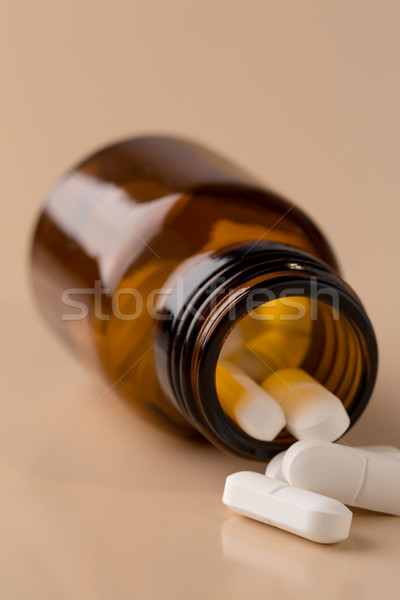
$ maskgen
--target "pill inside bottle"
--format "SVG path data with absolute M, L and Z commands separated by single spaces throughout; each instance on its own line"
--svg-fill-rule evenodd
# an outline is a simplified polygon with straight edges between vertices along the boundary
M 251 311 L 232 328 L 221 349 L 216 370 L 216 389 L 220 404 L 225 414 L 241 431 L 259 440 L 318 439 L 326 441 L 335 441 L 346 431 L 350 424 L 347 408 L 354 393 L 354 379 L 352 375 L 357 369 L 356 341 L 350 334 L 350 329 L 345 318 L 337 312 L 331 315 L 332 307 L 311 298 L 297 296 L 275 299 L 263 304 Z

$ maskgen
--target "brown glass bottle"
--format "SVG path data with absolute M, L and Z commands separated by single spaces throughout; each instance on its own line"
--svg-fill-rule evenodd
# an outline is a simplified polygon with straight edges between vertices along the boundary
M 32 254 L 34 291 L 44 318 L 81 358 L 108 377 L 139 411 L 189 434 L 200 432 L 216 445 L 240 455 L 265 460 L 294 441 L 284 429 L 274 442 L 262 442 L 249 436 L 224 413 L 217 397 L 215 374 L 219 353 L 231 329 L 255 307 L 262 306 L 273 297 L 312 299 L 314 313 L 306 349 L 296 363 L 341 399 L 353 423 L 360 416 L 372 392 L 377 370 L 377 349 L 373 329 L 358 297 L 340 277 L 336 260 L 324 236 L 304 213 L 236 167 L 198 144 L 166 137 L 145 137 L 124 141 L 97 152 L 61 178 L 50 193 L 35 232 Z M 286 340 L 287 322 L 281 338 Z M 294 338 L 288 336 L 288 348 Z

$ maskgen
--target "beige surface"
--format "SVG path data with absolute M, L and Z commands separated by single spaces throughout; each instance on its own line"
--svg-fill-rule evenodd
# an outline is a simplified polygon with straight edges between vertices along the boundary
M 0 524 L 1 538 L 0 573 L 3 598 L 14 599 L 237 598 L 308 598 L 395 598 L 400 554 L 400 519 L 357 511 L 350 540 L 334 547 L 324 547 L 230 514 L 220 502 L 225 476 L 248 465 L 211 447 L 175 439 L 140 422 L 118 399 L 104 392 L 44 328 L 33 309 L 26 278 L 28 238 L 44 193 L 66 166 L 104 142 L 131 134 L 162 131 L 194 136 L 225 153 L 301 204 L 329 234 L 342 262 L 346 278 L 360 294 L 375 325 L 382 354 L 379 381 L 369 407 L 346 441 L 400 445 L 400 404 L 398 396 L 399 280 L 399 163 L 400 103 L 400 71 L 399 4 L 395 2 L 284 2 L 250 1 L 66 2 L 3 2 L 0 29 L 1 102 L 0 108 L 1 154 L 1 323 Z

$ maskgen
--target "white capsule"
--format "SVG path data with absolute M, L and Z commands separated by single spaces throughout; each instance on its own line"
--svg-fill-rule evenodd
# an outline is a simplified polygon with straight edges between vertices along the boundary
M 283 471 L 282 467 L 284 458 L 286 451 L 282 451 L 274 456 L 269 462 L 266 468 L 265 475 L 273 479 L 277 479 L 281 481 L 286 481 Z M 400 459 L 400 450 L 392 446 L 376 445 L 374 446 L 363 446 L 357 447 L 360 449 L 378 453 L 389 454 Z
M 282 481 L 286 481 L 283 474 L 282 467 L 283 459 L 286 451 L 282 451 L 274 456 L 269 462 L 266 468 L 265 475 L 268 477 Z
M 346 504 L 362 508 L 396 515 L 400 515 L 400 461 L 398 456 L 382 452 L 372 452 L 367 450 L 336 444 L 331 444 L 320 441 L 307 441 L 303 440 L 292 445 L 286 452 L 283 460 L 282 469 L 286 480 L 291 484 L 330 496 Z
M 277 402 L 250 378 L 234 365 L 226 361 L 219 361 L 216 370 L 216 388 L 221 406 L 226 414 L 245 432 L 253 438 L 263 441 L 272 441 L 284 427 L 286 422 L 284 413 Z
M 286 368 L 278 371 L 264 380 L 261 386 L 266 391 L 280 404 L 286 416 L 287 422 L 286 428 L 298 439 L 319 439 L 330 442 L 339 438 L 350 425 L 350 419 L 341 401 L 333 394 L 302 369 L 292 368 Z
M 233 511 L 237 513 L 320 543 L 334 543 L 348 538 L 353 513 L 342 504 L 336 500 L 319 495 L 304 489 L 297 488 L 254 472 L 238 472 L 227 477 L 223 497 L 223 503 Z

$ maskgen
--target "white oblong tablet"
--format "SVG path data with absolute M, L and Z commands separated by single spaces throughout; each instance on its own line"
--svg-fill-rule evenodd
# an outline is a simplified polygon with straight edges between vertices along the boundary
M 283 474 L 282 465 L 285 452 L 286 451 L 282 451 L 274 456 L 269 462 L 266 468 L 265 475 L 268 477 L 282 481 L 286 481 Z
M 254 472 L 238 472 L 227 477 L 223 497 L 223 503 L 233 511 L 237 513 L 320 543 L 334 543 L 348 538 L 352 517 L 351 511 L 338 501 L 303 489 L 297 488 Z
M 400 515 L 400 462 L 398 457 L 389 453 L 371 451 L 337 444 L 331 444 L 320 441 L 302 440 L 294 444 L 286 451 L 282 466 L 283 473 L 287 481 L 293 485 L 306 488 L 315 492 L 333 497 L 345 504 L 362 508 L 396 515 Z
M 271 441 L 276 437 L 286 424 L 285 414 L 279 404 L 266 392 L 244 373 L 233 364 L 226 361 L 219 361 L 216 370 L 216 389 L 222 409 L 245 433 L 256 439 L 263 441 Z
M 262 382 L 261 387 L 279 402 L 286 416 L 287 422 L 286 428 L 298 439 L 319 439 L 329 442 L 336 440 L 346 431 L 350 424 L 350 419 L 340 399 L 332 393 L 302 369 L 294 368 L 286 368 L 277 371 Z

